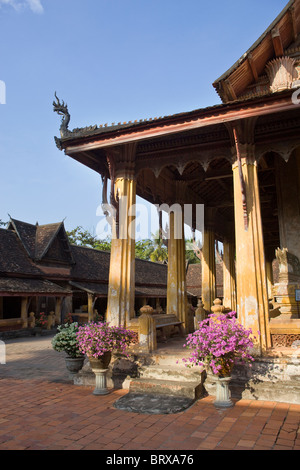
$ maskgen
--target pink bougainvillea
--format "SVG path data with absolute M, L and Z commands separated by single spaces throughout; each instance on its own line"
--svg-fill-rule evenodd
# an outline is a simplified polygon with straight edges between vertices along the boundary
M 129 344 L 137 341 L 137 333 L 122 327 L 112 326 L 105 322 L 91 322 L 83 326 L 80 326 L 77 335 L 80 351 L 88 356 L 96 358 L 101 357 L 106 352 L 116 350 L 124 354 Z
M 246 329 L 237 321 L 235 312 L 230 312 L 232 313 L 219 315 L 212 314 L 206 319 L 198 324 L 198 330 L 187 336 L 186 344 L 184 346 L 192 351 L 189 357 L 183 359 L 187 366 L 199 365 L 203 366 L 207 365 L 211 368 L 214 374 L 218 374 L 221 369 L 225 359 L 228 365 L 233 364 L 237 358 L 242 362 L 252 362 L 254 359 L 250 353 L 253 346 L 253 342 L 254 336 L 251 340 L 252 329 Z

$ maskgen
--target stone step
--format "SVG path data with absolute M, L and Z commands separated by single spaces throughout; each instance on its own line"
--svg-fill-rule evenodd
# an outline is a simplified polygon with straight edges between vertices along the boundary
M 171 380 L 154 379 L 144 378 L 139 378 L 131 380 L 129 390 L 132 394 L 133 393 L 156 394 L 163 395 L 183 397 L 189 398 L 193 400 L 199 399 L 205 395 L 205 390 L 201 381 L 183 382 Z
M 183 366 L 175 366 L 165 365 L 157 364 L 159 365 L 143 367 L 139 370 L 139 378 L 145 378 L 168 380 L 176 381 L 193 382 L 201 381 L 202 377 L 201 375 L 203 370 L 199 367 L 188 368 Z

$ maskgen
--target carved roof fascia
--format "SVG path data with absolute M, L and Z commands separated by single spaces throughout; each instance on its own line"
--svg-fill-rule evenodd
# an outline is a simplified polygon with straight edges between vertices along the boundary
M 202 168 L 206 172 L 211 162 L 217 159 L 225 159 L 232 163 L 232 157 L 230 145 L 225 146 L 227 147 L 213 148 L 181 152 L 180 151 L 177 155 L 171 152 L 162 154 L 158 153 L 153 157 L 138 157 L 136 161 L 136 172 L 137 174 L 146 169 L 152 170 L 156 177 L 158 178 L 163 170 L 165 168 L 169 166 L 175 167 L 181 176 L 183 174 L 186 167 L 189 163 L 195 162 L 199 163 Z
M 267 153 L 272 152 L 276 153 L 283 158 L 285 162 L 288 162 L 290 157 L 292 153 L 296 148 L 300 147 L 300 137 L 296 137 L 298 138 L 286 141 L 281 140 L 277 142 L 273 141 L 268 143 L 262 144 L 257 144 L 255 151 L 255 157 L 257 162 Z

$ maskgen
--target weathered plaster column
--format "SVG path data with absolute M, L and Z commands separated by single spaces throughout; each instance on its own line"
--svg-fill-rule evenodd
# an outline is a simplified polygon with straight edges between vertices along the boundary
M 183 322 L 185 328 L 187 325 L 187 305 L 186 282 L 185 244 L 184 231 L 184 219 L 183 208 L 180 204 L 176 204 L 178 210 L 170 211 L 169 218 L 169 229 L 168 252 L 168 274 L 167 297 L 167 314 L 175 314 L 179 320 Z
M 236 311 L 236 290 L 235 267 L 235 246 L 232 241 L 224 240 L 223 243 L 223 301 L 223 305 L 227 308 L 231 309 L 232 311 Z
M 270 341 L 268 311 L 268 299 L 262 226 L 257 168 L 254 153 L 254 145 L 245 144 L 239 146 L 240 156 L 240 167 L 236 152 L 234 151 L 233 175 L 234 187 L 235 230 L 236 240 L 236 274 L 237 296 L 237 307 L 238 319 L 244 327 L 251 328 L 256 339 L 255 346 L 255 353 L 259 355 L 271 346 Z
M 202 269 L 202 300 L 204 307 L 204 309 L 210 311 L 212 305 L 216 297 L 216 270 L 215 247 L 214 219 L 216 211 L 211 208 L 205 208 L 204 231 L 203 236 L 202 259 L 201 257 Z
M 115 199 L 118 203 L 118 228 L 115 218 L 113 228 L 113 234 L 111 246 L 109 280 L 107 314 L 107 320 L 111 325 L 122 326 L 126 326 L 134 316 L 135 286 L 135 215 L 136 193 L 136 183 L 134 175 L 133 167 L 135 147 L 129 145 L 127 148 L 121 149 L 114 161 L 115 167 L 113 177 L 114 195 Z

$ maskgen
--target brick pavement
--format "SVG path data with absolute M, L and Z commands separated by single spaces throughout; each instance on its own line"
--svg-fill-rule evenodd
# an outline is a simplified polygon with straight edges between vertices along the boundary
M 151 415 L 134 413 L 118 410 L 113 406 L 114 402 L 128 391 L 122 390 L 114 390 L 108 395 L 100 397 L 92 395 L 92 387 L 75 386 L 69 379 L 64 362 L 64 355 L 52 350 L 50 337 L 40 338 L 26 338 L 6 341 L 6 365 L 0 364 L 1 407 L 0 412 L 0 450 L 81 450 L 136 451 L 147 450 L 165 453 L 169 451 L 232 450 L 300 450 L 300 405 L 252 400 L 235 400 L 235 407 L 221 411 L 216 409 L 213 404 L 214 397 L 208 397 L 200 400 L 186 411 L 170 415 Z

